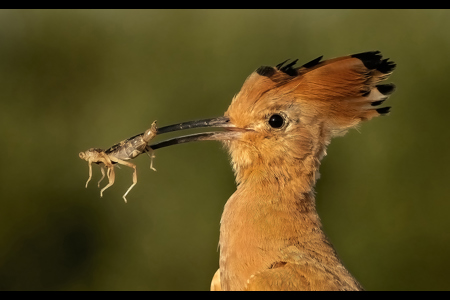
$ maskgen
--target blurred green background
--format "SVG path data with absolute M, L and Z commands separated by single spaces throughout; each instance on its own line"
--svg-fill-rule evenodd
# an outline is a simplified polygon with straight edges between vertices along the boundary
M 148 157 L 142 156 L 133 161 L 138 165 L 138 183 L 128 196 L 128 205 L 120 198 L 131 183 L 132 171 L 124 166 L 117 171 L 116 182 L 101 198 L 96 183 L 100 176 L 100 169 L 94 165 L 94 176 L 88 189 L 83 188 L 88 176 L 87 162 L 78 159 L 78 153 L 91 147 L 106 148 L 119 141 L 144 131 L 157 118 L 159 126 L 185 121 L 222 115 L 248 75 L 261 65 L 274 65 L 288 58 L 299 58 L 300 64 L 322 55 L 329 58 L 377 49 L 399 65 L 388 82 L 395 82 L 397 90 L 387 103 L 392 109 L 390 116 L 376 119 L 332 142 L 323 161 L 317 189 L 317 205 L 325 230 L 348 268 L 367 290 L 450 290 L 450 155 L 449 113 L 450 11 L 443 10 L 69 10 L 0 10 L 0 135 L 2 142 L 0 161 L 0 290 L 208 290 L 212 276 L 218 267 L 219 221 L 225 202 L 235 189 L 234 179 L 225 150 L 216 142 L 191 143 L 156 151 L 156 173 L 150 170 Z

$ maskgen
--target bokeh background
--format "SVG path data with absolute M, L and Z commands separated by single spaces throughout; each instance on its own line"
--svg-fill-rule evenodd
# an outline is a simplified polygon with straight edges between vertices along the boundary
M 395 82 L 397 90 L 387 103 L 393 110 L 388 117 L 377 118 L 331 143 L 321 168 L 322 177 L 317 184 L 317 205 L 325 230 L 348 269 L 369 290 L 450 290 L 450 138 L 449 129 L 450 11 L 442 10 L 0 10 L 0 136 L 1 140 L 0 171 L 0 290 L 208 290 L 211 278 L 218 267 L 219 221 L 225 202 L 236 189 L 227 154 L 218 142 L 208 142 L 179 145 L 156 152 L 156 173 L 148 169 L 149 159 L 144 154 L 134 161 L 138 166 L 138 183 L 130 193 L 126 205 L 121 197 L 131 183 L 132 171 L 124 166 L 117 171 L 116 182 L 101 198 L 96 183 L 100 176 L 99 168 L 94 167 L 94 176 L 88 188 L 83 188 L 88 176 L 88 164 L 78 158 L 78 153 L 91 147 L 106 148 L 119 141 L 144 131 L 156 118 L 160 126 L 184 121 L 222 115 L 248 75 L 261 65 L 274 65 L 288 58 L 306 62 L 320 55 L 329 58 L 377 49 L 399 65 L 388 82 Z

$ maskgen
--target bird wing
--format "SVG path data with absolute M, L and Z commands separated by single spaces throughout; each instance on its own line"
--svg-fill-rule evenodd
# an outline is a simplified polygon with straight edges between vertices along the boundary
M 220 269 L 218 269 L 214 275 L 212 280 L 211 282 L 210 291 L 221 291 L 220 273 Z
M 339 271 L 342 271 L 344 275 L 340 274 L 336 274 L 336 270 L 329 268 L 315 259 L 304 255 L 295 247 L 293 245 L 282 251 L 282 260 L 273 263 L 270 268 L 259 272 L 250 276 L 245 287 L 247 291 L 312 291 L 325 290 L 329 291 L 346 290 L 361 290 L 362 288 L 357 282 L 342 265 Z
M 251 276 L 247 282 L 246 286 L 246 290 L 251 291 L 298 291 L 303 291 L 320 290 L 319 286 L 327 285 L 328 287 L 332 282 L 327 279 L 316 277 L 317 270 L 314 266 L 308 265 L 304 265 L 300 266 L 299 264 L 282 262 L 282 261 L 274 263 L 280 266 L 280 267 L 265 270 Z M 328 290 L 337 290 L 335 288 Z

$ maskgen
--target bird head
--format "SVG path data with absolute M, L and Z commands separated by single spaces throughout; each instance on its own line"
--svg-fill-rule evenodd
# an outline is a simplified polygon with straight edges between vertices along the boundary
M 228 148 L 238 183 L 250 180 L 257 180 L 261 182 L 269 178 L 282 184 L 297 176 L 307 176 L 312 184 L 318 177 L 316 171 L 332 137 L 345 134 L 350 128 L 355 127 L 362 122 L 387 113 L 391 107 L 379 107 L 394 90 L 394 84 L 378 84 L 389 76 L 395 68 L 395 63 L 383 58 L 377 50 L 323 61 L 321 56 L 299 67 L 295 66 L 296 60 L 290 63 L 284 62 L 274 67 L 266 66 L 260 67 L 247 78 L 238 94 L 234 97 L 228 109 L 223 117 L 177 124 L 158 129 L 158 134 L 178 130 L 197 127 L 211 127 L 224 128 L 224 131 L 202 133 L 173 139 L 149 146 L 154 149 L 180 143 L 201 140 L 221 140 Z

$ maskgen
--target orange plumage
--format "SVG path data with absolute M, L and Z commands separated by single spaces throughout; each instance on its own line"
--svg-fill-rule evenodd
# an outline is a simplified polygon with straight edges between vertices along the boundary
M 393 85 L 378 84 L 390 75 L 396 65 L 387 59 L 382 59 L 379 52 L 368 52 L 320 62 L 320 57 L 300 67 L 294 67 L 295 62 L 288 64 L 283 63 L 275 67 L 260 67 L 247 78 L 241 90 L 234 98 L 225 115 L 233 125 L 246 130 L 240 138 L 224 141 L 229 150 L 238 185 L 237 190 L 227 202 L 222 216 L 220 242 L 220 273 L 221 289 L 229 290 L 357 290 L 362 288 L 344 267 L 321 229 L 321 223 L 315 208 L 314 186 L 319 176 L 319 165 L 333 136 L 341 135 L 361 122 L 389 112 L 389 107 L 378 107 L 394 89 Z
M 378 51 L 373 51 L 322 61 L 320 57 L 296 68 L 295 61 L 281 63 L 275 67 L 260 67 L 248 77 L 240 91 L 233 99 L 231 104 L 223 117 L 187 122 L 159 128 L 158 134 L 198 127 L 223 127 L 225 131 L 201 133 L 179 137 L 151 145 L 154 150 L 171 145 L 200 140 L 221 140 L 229 151 L 237 183 L 237 190 L 226 203 L 221 220 L 220 237 L 220 267 L 214 276 L 211 285 L 211 290 L 362 290 L 361 285 L 345 268 L 322 230 L 321 222 L 316 210 L 314 186 L 319 176 L 319 166 L 332 137 L 345 134 L 349 129 L 364 121 L 389 112 L 389 107 L 379 107 L 394 90 L 394 84 L 379 84 L 388 77 L 395 68 L 395 64 L 387 59 L 383 59 Z

